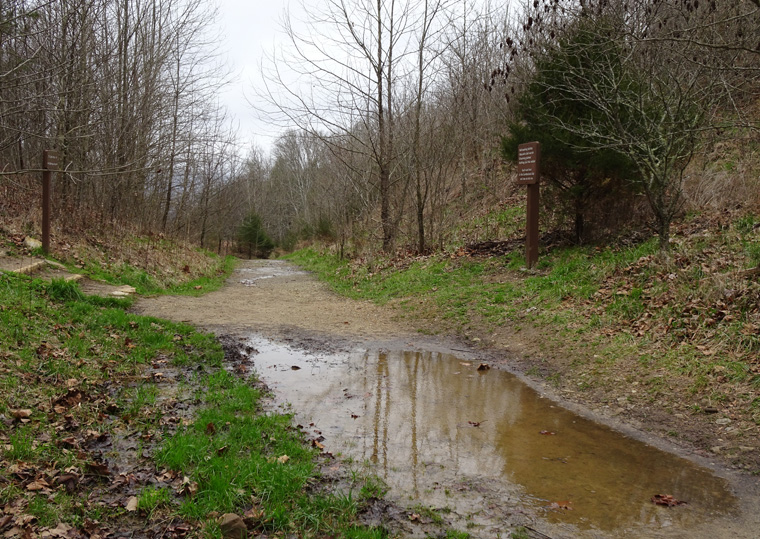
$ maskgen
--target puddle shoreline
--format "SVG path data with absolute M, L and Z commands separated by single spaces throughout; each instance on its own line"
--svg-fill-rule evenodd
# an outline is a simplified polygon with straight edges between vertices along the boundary
M 358 349 L 348 353 L 316 353 L 277 343 L 254 335 L 247 343 L 258 352 L 250 356 L 255 369 L 281 402 L 288 402 L 300 423 L 314 422 L 323 434 L 327 450 L 358 462 L 366 462 L 390 485 L 392 495 L 409 505 L 420 504 L 450 509 L 476 528 L 475 537 L 495 536 L 526 507 L 543 532 L 553 537 L 679 536 L 713 522 L 735 518 L 741 509 L 726 480 L 708 469 L 568 410 L 511 374 L 499 369 L 477 371 L 478 362 L 467 354 L 402 350 L 399 346 Z M 671 508 L 658 507 L 650 501 L 655 494 L 672 495 L 690 504 Z

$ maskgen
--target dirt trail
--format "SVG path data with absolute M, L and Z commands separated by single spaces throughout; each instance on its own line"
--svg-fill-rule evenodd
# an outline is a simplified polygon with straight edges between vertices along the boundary
M 332 292 L 306 272 L 300 271 L 284 261 L 252 260 L 242 262 L 222 289 L 197 298 L 182 296 L 163 296 L 141 300 L 134 307 L 138 313 L 184 322 L 219 333 L 257 332 L 272 335 L 300 332 L 311 332 L 361 340 L 372 339 L 403 339 L 414 335 L 414 328 L 395 319 L 389 311 L 370 303 L 343 298 Z
M 391 309 L 385 309 L 370 303 L 340 297 L 310 275 L 283 261 L 243 261 L 222 289 L 197 298 L 168 296 L 140 299 L 133 309 L 138 313 L 191 324 L 218 334 L 231 334 L 243 337 L 253 333 L 281 340 L 296 341 L 303 347 L 315 352 L 331 349 L 350 349 L 364 343 L 395 343 L 399 346 L 445 349 L 453 344 L 420 335 L 410 323 L 398 318 Z M 710 466 L 729 481 L 741 501 L 741 517 L 731 517 L 714 522 L 706 528 L 689 531 L 689 537 L 757 537 L 760 521 L 756 480 Z M 583 415 L 615 426 L 628 434 L 662 448 L 663 442 L 621 423 L 578 408 L 557 398 Z M 493 364 L 510 370 L 508 354 L 492 352 Z M 663 531 L 657 537 L 680 537 L 678 530 Z M 686 451 L 675 450 L 680 455 L 695 458 Z M 703 459 L 698 459 L 702 465 L 711 465 Z M 558 534 L 553 537 L 573 537 L 569 535 Z

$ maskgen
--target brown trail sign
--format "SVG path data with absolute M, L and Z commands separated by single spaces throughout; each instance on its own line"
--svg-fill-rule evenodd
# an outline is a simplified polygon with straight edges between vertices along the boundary
M 539 207 L 540 145 L 539 141 L 518 145 L 518 176 L 517 181 L 518 185 L 526 185 L 527 189 L 526 244 L 526 267 L 531 268 L 537 263 L 538 257 L 539 222 Z

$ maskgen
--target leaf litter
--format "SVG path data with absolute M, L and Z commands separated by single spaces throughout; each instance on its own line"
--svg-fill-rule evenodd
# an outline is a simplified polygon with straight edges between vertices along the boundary
M 14 374 L 19 374 L 27 380 L 23 393 L 10 397 L 22 400 L 46 390 L 51 395 L 44 405 L 44 397 L 36 408 L 10 408 L 2 418 L 5 428 L 0 431 L 0 486 L 2 493 L 0 508 L 0 533 L 4 537 L 45 537 L 94 538 L 118 536 L 121 529 L 141 530 L 139 536 L 183 537 L 197 526 L 173 517 L 164 523 L 143 518 L 138 509 L 139 492 L 147 486 L 170 487 L 178 497 L 194 496 L 198 488 L 197 483 L 172 471 L 158 470 L 151 457 L 161 440 L 189 421 L 194 407 L 189 397 L 193 390 L 193 368 L 172 366 L 162 359 L 142 369 L 130 369 L 119 373 L 111 361 L 97 359 L 81 362 L 90 367 L 87 378 L 62 380 L 6 369 Z M 123 388 L 134 389 L 134 396 L 147 386 L 156 388 L 155 402 L 141 406 L 124 399 Z M 37 348 L 36 355 L 41 358 L 68 357 L 69 351 L 47 342 Z M 55 508 L 65 494 L 73 507 L 60 511 Z M 184 380 L 184 394 L 178 391 L 176 381 Z M 40 504 L 53 503 L 47 510 L 40 510 Z M 178 334 L 173 340 L 180 343 L 184 337 Z

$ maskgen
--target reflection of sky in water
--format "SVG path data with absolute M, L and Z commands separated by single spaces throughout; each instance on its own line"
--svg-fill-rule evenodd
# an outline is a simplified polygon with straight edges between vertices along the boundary
M 443 485 L 498 481 L 507 493 L 527 495 L 537 506 L 547 506 L 552 502 L 569 502 L 574 510 L 549 513 L 548 518 L 588 528 L 611 531 L 646 526 L 656 529 L 671 526 L 682 530 L 690 524 L 734 511 L 736 502 L 724 481 L 690 462 L 637 441 L 574 414 L 544 398 L 510 374 L 499 370 L 477 371 L 477 362 L 465 362 L 447 354 L 408 352 L 356 353 L 350 356 L 313 357 L 255 338 L 251 344 L 261 352 L 253 358 L 257 371 L 285 401 L 291 402 L 301 423 L 314 422 L 323 432 L 329 450 L 376 464 L 376 471 L 395 491 L 425 502 L 426 493 Z M 673 510 L 657 507 L 649 501 L 654 494 L 670 494 L 690 504 Z

